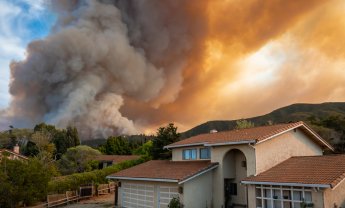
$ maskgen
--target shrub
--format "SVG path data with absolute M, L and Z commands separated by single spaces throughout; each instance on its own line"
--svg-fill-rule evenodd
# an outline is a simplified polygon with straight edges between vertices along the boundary
M 137 165 L 146 161 L 144 158 L 139 158 L 141 159 L 127 161 L 123 162 L 110 166 L 107 167 L 101 170 L 96 170 L 88 172 L 81 173 L 77 173 L 65 176 L 57 177 L 49 182 L 48 185 L 48 189 L 49 193 L 64 193 L 65 191 L 76 190 L 82 185 L 85 184 L 90 184 L 92 183 L 97 184 L 106 183 L 108 182 L 106 178 L 106 176 L 131 167 Z
M 168 208 L 183 208 L 183 205 L 180 201 L 179 197 L 173 197 L 170 202 L 168 206 Z

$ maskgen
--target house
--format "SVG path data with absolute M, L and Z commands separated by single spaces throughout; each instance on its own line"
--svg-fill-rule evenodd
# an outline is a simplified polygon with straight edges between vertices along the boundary
M 169 145 L 164 148 L 172 150 L 172 161 L 150 161 L 108 176 L 107 178 L 120 181 L 121 186 L 118 193 L 118 207 L 154 207 L 165 208 L 173 197 L 179 197 L 185 208 L 200 208 L 209 207 L 218 208 L 241 207 L 279 207 L 298 208 L 305 204 L 316 207 L 324 207 L 345 206 L 345 183 L 343 179 L 345 175 L 345 155 L 323 156 L 324 151 L 334 151 L 333 147 L 312 130 L 309 126 L 302 122 L 257 127 L 221 132 L 214 132 L 195 136 Z
M 102 169 L 108 166 L 115 165 L 115 164 L 130 160 L 135 160 L 140 158 L 140 156 L 136 155 L 100 155 L 96 157 L 95 160 L 99 161 L 99 169 Z
M 28 158 L 20 154 L 20 149 L 18 145 L 18 144 L 13 147 L 13 151 L 12 151 L 5 149 L 0 149 L 0 162 L 2 158 L 5 157 L 12 160 L 16 159 L 23 160 L 27 160 Z

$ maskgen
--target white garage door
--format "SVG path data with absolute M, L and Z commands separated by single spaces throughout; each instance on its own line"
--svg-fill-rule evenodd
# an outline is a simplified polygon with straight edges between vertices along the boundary
M 138 184 L 126 183 L 122 183 L 122 206 L 128 208 L 152 208 L 154 205 L 154 186 L 152 185 Z
M 179 196 L 178 192 L 178 188 L 175 186 L 159 186 L 159 208 L 168 208 L 168 205 L 173 197 L 177 197 Z

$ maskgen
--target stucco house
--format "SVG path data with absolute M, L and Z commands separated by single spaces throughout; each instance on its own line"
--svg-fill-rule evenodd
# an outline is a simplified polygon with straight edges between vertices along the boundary
M 323 207 L 330 208 L 336 206 L 345 206 L 345 155 L 323 156 L 324 151 L 334 151 L 333 147 L 312 130 L 309 126 L 302 122 L 282 124 L 198 135 L 169 145 L 164 148 L 172 150 L 172 161 L 150 161 L 108 176 L 107 178 L 119 181 L 118 202 L 118 207 L 151 207 L 166 208 L 172 197 L 179 197 L 185 208 L 211 208 L 246 207 L 254 208 L 263 207 L 270 207 L 298 208 L 304 205 L 316 207 Z
M 21 160 L 28 160 L 28 158 L 20 154 L 20 149 L 18 145 L 18 144 L 13 147 L 13 151 L 6 149 L 0 149 L 0 162 L 1 160 L 1 159 L 6 157 L 8 159 L 12 160 L 16 159 Z

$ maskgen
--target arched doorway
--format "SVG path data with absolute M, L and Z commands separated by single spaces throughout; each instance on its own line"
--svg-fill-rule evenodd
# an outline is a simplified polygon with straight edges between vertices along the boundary
M 246 190 L 245 186 L 241 185 L 240 183 L 243 178 L 247 177 L 247 161 L 245 156 L 243 152 L 237 149 L 233 149 L 226 153 L 223 159 L 223 167 L 224 189 L 224 202 L 225 208 L 242 207 L 246 207 L 247 203 L 246 196 Z

